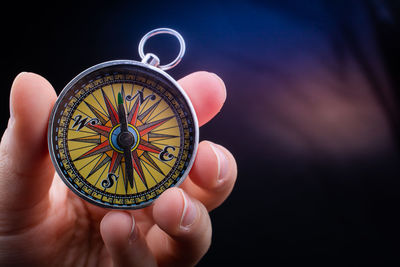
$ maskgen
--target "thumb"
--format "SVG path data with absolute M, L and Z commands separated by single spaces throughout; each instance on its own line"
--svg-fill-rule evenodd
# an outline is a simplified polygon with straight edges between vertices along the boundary
M 54 175 L 54 169 L 52 165 L 48 154 L 46 134 L 49 115 L 56 98 L 56 94 L 53 88 L 47 80 L 40 76 L 32 73 L 21 73 L 15 79 L 11 88 L 10 101 L 10 117 L 7 129 L 3 135 L 0 145 L 0 208 L 3 214 L 9 215 L 6 211 L 16 211 L 27 210 L 33 207 L 46 197 Z

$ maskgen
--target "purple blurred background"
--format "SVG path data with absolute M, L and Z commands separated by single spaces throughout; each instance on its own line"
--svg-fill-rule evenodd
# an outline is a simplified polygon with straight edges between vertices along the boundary
M 11 4 L 6 11 L 14 15 L 2 20 L 4 50 L 1 108 L 1 130 L 6 128 L 8 116 L 8 92 L 14 77 L 21 71 L 37 72 L 47 78 L 59 92 L 76 74 L 97 63 L 115 59 L 138 59 L 137 44 L 145 32 L 158 27 L 170 27 L 182 33 L 187 45 L 187 52 L 181 63 L 168 73 L 178 79 L 194 71 L 203 70 L 218 73 L 226 83 L 228 94 L 225 106 L 212 122 L 201 128 L 201 137 L 221 144 L 230 149 L 237 159 L 239 173 L 237 185 L 225 204 L 211 213 L 213 224 L 213 244 L 199 266 L 257 265 L 270 266 L 302 265 L 325 266 L 392 265 L 399 262 L 400 219 L 397 214 L 400 202 L 399 107 L 399 4 L 395 1 L 315 1 L 204 1 L 197 2 L 149 1 L 139 3 L 121 1 L 69 4 L 54 2 L 45 5 L 33 4 Z M 161 36 L 149 41 L 148 49 L 167 62 L 177 54 L 176 40 Z

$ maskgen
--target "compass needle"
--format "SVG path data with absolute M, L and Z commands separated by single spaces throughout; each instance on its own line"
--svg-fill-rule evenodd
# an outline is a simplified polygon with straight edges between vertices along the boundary
M 195 112 L 189 98 L 179 84 L 163 71 L 176 65 L 184 53 L 184 43 L 182 37 L 171 29 L 161 29 L 150 34 L 168 33 L 178 38 L 181 48 L 179 56 L 168 65 L 160 66 L 156 57 L 152 54 L 142 55 L 144 42 L 153 35 L 146 35 L 139 45 L 142 62 L 127 60 L 117 60 L 101 63 L 84 71 L 72 80 L 62 91 L 53 109 L 50 120 L 48 135 L 50 155 L 60 177 L 73 192 L 87 201 L 106 208 L 129 209 L 138 209 L 149 205 L 161 194 L 170 187 L 179 185 L 186 177 L 193 163 L 198 144 L 198 124 Z
M 119 91 L 118 96 L 118 113 L 120 125 L 121 130 L 117 138 L 118 143 L 123 149 L 123 153 L 125 160 L 125 175 L 126 179 L 125 184 L 127 190 L 127 182 L 129 182 L 130 187 L 133 188 L 133 167 L 132 162 L 131 147 L 135 141 L 133 136 L 128 129 L 127 119 L 126 116 L 126 112 L 124 107 L 122 94 Z

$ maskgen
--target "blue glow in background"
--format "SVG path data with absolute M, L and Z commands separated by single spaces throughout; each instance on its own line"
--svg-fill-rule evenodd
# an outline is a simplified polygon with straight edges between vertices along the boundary
M 41 74 L 51 82 L 58 92 L 79 72 L 100 62 L 116 59 L 139 59 L 137 45 L 141 37 L 149 30 L 160 27 L 170 27 L 180 32 L 186 41 L 187 50 L 182 62 L 168 73 L 178 79 L 194 71 L 203 70 L 217 73 L 225 81 L 228 94 L 226 104 L 213 121 L 200 129 L 201 139 L 214 141 L 230 149 L 237 159 L 239 171 L 238 182 L 230 198 L 222 206 L 211 213 L 213 224 L 213 244 L 199 266 L 257 265 L 274 266 L 301 264 L 324 266 L 339 264 L 343 266 L 367 263 L 378 264 L 397 261 L 399 230 L 400 221 L 397 215 L 400 194 L 399 167 L 396 130 L 397 102 L 378 44 L 368 5 L 371 1 L 312 1 L 203 1 L 195 2 L 153 1 L 141 2 L 117 1 L 71 4 L 30 5 L 16 8 L 12 21 L 3 20 L 6 59 L 2 87 L 6 96 L 14 76 L 21 71 L 31 71 Z M 178 50 L 176 40 L 168 37 L 158 37 L 149 41 L 147 48 L 166 62 L 174 58 Z M 8 97 L 2 97 L 2 114 L 8 114 Z M 3 115 L 2 128 L 6 127 L 8 115 Z M 384 9 L 379 11 L 382 16 L 389 16 Z

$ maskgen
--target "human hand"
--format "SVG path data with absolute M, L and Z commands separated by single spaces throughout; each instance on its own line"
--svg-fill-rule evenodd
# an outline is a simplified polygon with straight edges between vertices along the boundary
M 211 241 L 211 224 L 208 212 L 217 207 L 229 196 L 235 182 L 237 171 L 234 158 L 225 148 L 204 140 L 199 145 L 195 162 L 189 176 L 179 188 L 171 188 L 164 192 L 151 206 L 144 209 L 132 211 L 112 211 L 95 206 L 82 200 L 68 189 L 55 172 L 48 153 L 46 136 L 48 120 L 52 107 L 56 99 L 56 93 L 50 84 L 42 77 L 32 73 L 21 73 L 15 79 L 11 89 L 10 104 L 11 114 L 9 122 L 0 144 L 0 266 L 191 266 L 197 263 L 208 249 Z M 225 101 L 226 93 L 224 84 L 216 75 L 205 72 L 197 72 L 187 76 L 179 81 L 193 103 L 200 125 L 204 124 L 217 114 Z

